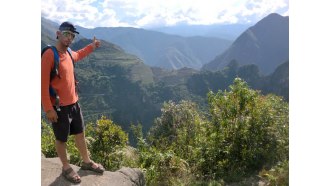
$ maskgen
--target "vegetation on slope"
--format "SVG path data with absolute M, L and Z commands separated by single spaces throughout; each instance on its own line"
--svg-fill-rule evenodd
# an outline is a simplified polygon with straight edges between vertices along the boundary
M 263 95 L 259 92 L 248 87 L 247 83 L 237 77 L 228 90 L 215 92 L 210 91 L 207 98 L 209 108 L 207 112 L 202 112 L 194 102 L 182 100 L 178 103 L 171 101 L 165 103 L 161 111 L 161 116 L 157 118 L 146 136 L 142 132 L 142 124 L 137 123 L 131 127 L 137 143 L 137 148 L 130 147 L 128 143 L 128 135 L 117 125 L 111 120 L 104 117 L 87 124 L 86 133 L 89 148 L 92 158 L 103 163 L 107 170 L 116 170 L 123 166 L 137 167 L 142 169 L 145 173 L 148 185 L 223 185 L 227 183 L 240 182 L 259 174 L 263 180 L 273 185 L 288 185 L 288 166 L 289 136 L 288 103 L 282 100 L 282 98 L 274 95 Z M 42 152 L 48 157 L 56 156 L 54 145 L 54 139 L 50 127 L 43 120 L 42 139 Z M 71 137 L 68 143 L 68 150 L 70 154 L 71 163 L 80 164 L 79 155 Z

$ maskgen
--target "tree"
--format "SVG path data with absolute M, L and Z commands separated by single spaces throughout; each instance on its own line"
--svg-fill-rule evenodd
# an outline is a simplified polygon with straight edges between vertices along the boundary
M 202 168 L 213 167 L 205 172 L 208 175 L 213 174 L 217 177 L 224 177 L 228 181 L 234 181 L 258 171 L 263 167 L 270 167 L 281 161 L 288 159 L 288 129 L 289 125 L 288 114 L 288 105 L 280 98 L 273 95 L 263 96 L 258 92 L 248 88 L 247 84 L 238 77 L 230 87 L 230 92 L 224 92 L 220 91 L 217 93 L 210 92 L 208 96 L 212 121 L 211 137 L 210 148 L 206 148 L 205 152 L 206 165 L 201 164 Z
M 101 119 L 97 120 L 95 124 L 91 123 L 87 125 L 86 132 L 86 138 L 88 141 L 88 145 L 91 155 L 92 159 L 97 162 L 100 162 L 107 170 L 112 170 L 120 168 L 123 158 L 123 154 L 119 151 L 127 146 L 128 140 L 128 135 L 121 128 L 121 127 L 113 123 L 113 121 L 106 118 L 106 117 L 102 116 Z

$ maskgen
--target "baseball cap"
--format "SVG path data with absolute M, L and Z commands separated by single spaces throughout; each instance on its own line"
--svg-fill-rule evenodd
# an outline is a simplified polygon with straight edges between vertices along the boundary
M 67 22 L 64 22 L 60 25 L 59 30 L 62 31 L 71 31 L 71 32 L 79 34 L 80 33 L 76 31 L 76 29 L 72 23 L 65 21 Z

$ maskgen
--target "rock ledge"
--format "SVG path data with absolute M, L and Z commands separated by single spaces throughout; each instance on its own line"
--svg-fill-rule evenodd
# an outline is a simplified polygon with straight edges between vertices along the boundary
M 145 181 L 144 176 L 141 170 L 136 168 L 130 168 L 124 167 L 119 170 L 114 172 L 106 171 L 101 175 L 93 172 L 80 169 L 80 167 L 73 165 L 70 166 L 80 175 L 81 179 L 81 183 L 76 185 L 87 186 L 145 186 Z M 41 157 L 41 186 L 64 186 L 75 185 L 70 182 L 65 179 L 61 174 L 61 170 L 62 166 L 59 158 L 49 158 Z

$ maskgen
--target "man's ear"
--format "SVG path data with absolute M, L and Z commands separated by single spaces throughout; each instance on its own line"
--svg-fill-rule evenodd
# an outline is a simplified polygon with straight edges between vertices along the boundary
M 57 31 L 56 34 L 57 37 L 56 38 L 57 40 L 58 38 L 61 33 L 61 31 Z

